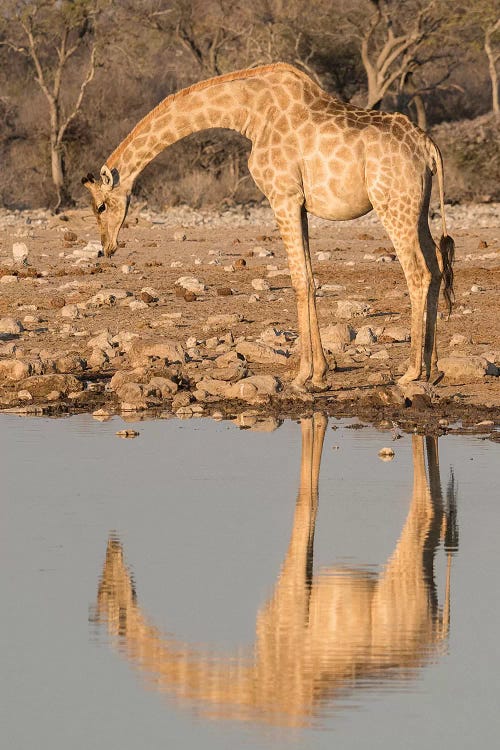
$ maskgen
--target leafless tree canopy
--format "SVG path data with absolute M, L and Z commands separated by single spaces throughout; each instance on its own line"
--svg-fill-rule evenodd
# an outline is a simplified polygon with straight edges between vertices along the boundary
M 10 206 L 63 206 L 80 199 L 79 176 L 91 166 L 96 169 L 138 119 L 167 95 L 195 81 L 242 68 L 282 60 L 300 67 L 332 94 L 361 106 L 403 111 L 424 129 L 448 122 L 455 128 L 465 128 L 465 142 L 474 141 L 476 124 L 460 125 L 460 121 L 488 117 L 488 133 L 499 141 L 500 1 L 496 0 L 457 1 L 420 0 L 260 0 L 143 0 L 3 0 L 0 24 L 0 158 L 4 168 L 0 176 L 0 203 Z M 176 144 L 146 169 L 134 189 L 143 198 L 162 206 L 176 202 L 213 203 L 260 200 L 246 172 L 247 142 L 236 134 L 209 130 Z M 463 152 L 449 156 L 468 164 Z M 445 142 L 447 128 L 439 126 Z

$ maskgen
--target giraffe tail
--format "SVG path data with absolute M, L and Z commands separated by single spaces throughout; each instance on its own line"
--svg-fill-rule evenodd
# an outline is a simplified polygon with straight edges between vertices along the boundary
M 455 297 L 453 285 L 454 279 L 454 275 L 453 266 L 455 254 L 455 244 L 453 238 L 447 233 L 445 212 L 444 205 L 444 177 L 442 156 L 436 144 L 429 138 L 427 138 L 427 143 L 430 160 L 429 166 L 433 174 L 437 174 L 439 191 L 442 226 L 442 235 L 437 249 L 438 262 L 443 274 L 444 286 L 443 292 L 448 308 L 448 314 L 451 314 L 453 304 Z

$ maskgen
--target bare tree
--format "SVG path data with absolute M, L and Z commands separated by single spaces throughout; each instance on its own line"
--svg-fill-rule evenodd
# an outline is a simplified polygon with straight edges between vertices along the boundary
M 350 34 L 358 43 L 361 59 L 366 72 L 367 82 L 366 107 L 375 109 L 379 108 L 386 93 L 392 89 L 410 81 L 412 86 L 415 70 L 430 60 L 427 56 L 421 54 L 440 28 L 444 18 L 439 0 L 404 0 L 397 2 L 390 0 L 366 0 L 356 6 L 356 12 L 352 12 L 342 3 L 342 18 L 344 22 L 337 30 L 338 35 Z
M 56 210 L 72 202 L 67 188 L 64 159 L 64 143 L 68 128 L 80 110 L 87 86 L 94 76 L 96 60 L 95 17 L 97 10 L 97 0 L 82 0 L 78 2 L 39 0 L 22 4 L 11 2 L 6 10 L 0 38 L 0 44 L 24 56 L 34 71 L 34 79 L 43 93 L 48 106 L 51 174 L 57 197 Z
M 497 117 L 500 116 L 499 87 L 499 74 L 497 69 L 497 65 L 500 60 L 500 32 L 500 13 L 496 19 L 492 18 L 490 22 L 486 24 L 484 31 L 484 49 L 488 59 L 488 66 L 492 90 L 492 110 Z M 494 44 L 496 39 L 498 45 L 496 50 Z

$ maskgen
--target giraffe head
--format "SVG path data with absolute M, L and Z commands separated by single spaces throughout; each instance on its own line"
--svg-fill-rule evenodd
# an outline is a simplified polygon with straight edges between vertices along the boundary
M 99 181 L 90 173 L 82 179 L 82 184 L 91 192 L 92 202 L 92 208 L 97 219 L 103 249 L 106 256 L 110 256 L 116 251 L 118 234 L 127 213 L 130 197 L 128 191 L 120 183 L 119 174 L 117 170 L 104 165 L 101 169 Z

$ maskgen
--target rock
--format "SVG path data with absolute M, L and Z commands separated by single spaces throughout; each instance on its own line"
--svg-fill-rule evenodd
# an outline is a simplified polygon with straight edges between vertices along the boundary
M 172 410 L 176 410 L 180 408 L 187 407 L 192 401 L 192 397 L 189 392 L 183 391 L 182 393 L 177 393 L 172 401 Z
M 292 331 L 278 329 L 273 326 L 269 326 L 260 333 L 259 340 L 275 349 L 278 346 L 286 347 L 291 345 L 298 339 L 298 334 Z
M 173 237 L 174 241 L 181 242 L 186 240 L 187 238 L 186 234 L 182 230 L 178 230 L 173 233 Z
M 337 284 L 322 284 L 319 288 L 323 293 L 330 294 L 339 294 L 345 291 L 345 286 Z
M 260 278 L 256 278 L 251 281 L 251 284 L 253 288 L 257 291 L 269 291 L 271 288 L 268 282 L 264 279 Z
M 88 359 L 88 365 L 93 369 L 99 370 L 103 368 L 109 361 L 109 357 L 107 353 L 103 350 L 99 348 L 94 348 L 91 353 L 90 357 Z
M 470 338 L 462 334 L 456 334 L 454 335 L 453 335 L 450 341 L 449 346 L 452 347 L 461 346 L 466 344 L 470 344 L 471 342 Z
M 235 270 L 241 270 L 245 268 L 247 264 L 245 259 L 241 258 L 237 258 L 233 265 Z
M 22 388 L 28 390 L 34 398 L 46 398 L 49 393 L 56 391 L 62 396 L 67 396 L 71 393 L 81 390 L 81 383 L 75 376 L 68 374 L 47 374 L 45 375 L 34 375 L 23 380 L 22 383 Z
M 121 430 L 120 430 L 115 433 L 117 437 L 128 439 L 137 437 L 140 433 L 138 431 L 131 429 L 123 429 Z
M 170 398 L 176 394 L 178 390 L 178 385 L 173 381 L 167 378 L 156 376 L 150 379 L 149 385 L 151 389 L 152 388 L 157 389 L 160 393 L 162 398 L 166 399 Z
M 338 323 L 340 324 L 333 324 L 320 328 L 320 334 L 323 347 L 326 352 L 337 352 L 343 349 L 343 347 L 351 342 L 355 336 L 355 332 L 353 328 L 347 324 Z
M 77 248 L 73 251 L 72 255 L 77 258 L 80 258 L 86 260 L 90 260 L 95 259 L 103 255 L 103 252 L 101 242 L 97 240 L 90 240 L 84 248 Z
M 331 252 L 327 251 L 321 251 L 323 252 L 318 252 L 316 253 L 317 259 L 319 262 L 332 260 L 331 259 Z
M 451 382 L 466 383 L 471 381 L 480 380 L 486 375 L 497 376 L 500 374 L 499 368 L 484 357 L 480 356 L 472 356 L 466 357 L 453 356 L 449 357 L 440 358 L 438 362 L 438 369 L 444 373 L 445 378 Z
M 134 340 L 128 352 L 130 363 L 134 366 L 145 364 L 153 360 L 161 360 L 166 363 L 185 362 L 186 357 L 184 348 L 176 341 L 162 339 L 161 341 L 155 340 L 151 340 L 139 338 Z
M 4 274 L 0 279 L 0 283 L 4 284 L 17 283 L 19 280 L 17 276 L 16 275 Z
M 70 230 L 66 230 L 63 234 L 63 240 L 70 243 L 75 242 L 78 240 L 78 235 L 74 232 Z
M 23 390 L 18 391 L 17 396 L 18 399 L 22 401 L 29 401 L 33 400 L 33 397 L 31 393 L 27 390 L 23 389 Z
M 149 304 L 153 302 L 157 302 L 159 298 L 158 292 L 154 289 L 150 287 L 145 287 L 141 289 L 139 296 L 141 300 Z
M 473 284 L 470 289 L 471 293 L 475 293 L 484 292 L 485 290 L 485 288 L 484 287 L 477 284 Z
M 129 308 L 134 311 L 146 309 L 148 309 L 148 305 L 146 301 L 145 301 L 141 300 L 134 300 L 129 303 Z
M 147 392 L 142 385 L 132 382 L 125 383 L 116 390 L 116 394 L 121 403 L 121 407 L 122 411 L 132 411 L 147 409 L 151 402 L 147 397 Z
M 82 312 L 76 304 L 69 304 L 63 306 L 60 311 L 61 316 L 67 318 L 73 319 L 77 319 L 83 317 Z
M 92 349 L 98 348 L 103 350 L 112 349 L 115 344 L 112 336 L 108 328 L 102 331 L 102 332 L 91 338 L 87 342 L 87 348 Z
M 366 303 L 355 300 L 345 300 L 337 302 L 336 318 L 338 318 L 347 320 L 356 317 L 366 317 L 371 310 L 370 306 Z
M 24 331 L 24 327 L 20 321 L 11 317 L 6 317 L 1 319 L 0 320 L 0 338 L 5 335 L 18 335 Z
M 60 309 L 64 307 L 66 303 L 64 297 L 60 296 L 53 296 L 47 299 L 47 307 L 54 309 Z
M 237 382 L 246 376 L 248 371 L 246 366 L 244 360 L 238 360 L 224 366 L 215 367 L 209 370 L 208 374 L 211 379 L 229 382 Z
M 281 389 L 281 383 L 276 377 L 269 375 L 252 375 L 234 384 L 227 390 L 227 398 L 236 398 L 247 401 L 261 400 L 279 392 Z
M 103 305 L 111 306 L 115 305 L 117 301 L 125 299 L 131 295 L 131 292 L 117 288 L 113 288 L 109 289 L 102 289 L 87 301 L 89 304 L 98 305 L 98 306 Z
M 265 364 L 269 363 L 278 364 L 286 364 L 287 358 L 283 352 L 279 352 L 267 345 L 262 343 L 249 341 L 242 341 L 236 344 L 236 351 L 244 356 L 248 362 L 253 362 Z
M 32 371 L 32 367 L 31 363 L 27 363 L 19 359 L 6 359 L 4 360 L 0 360 L 0 380 L 8 379 L 6 380 L 18 381 L 22 380 L 30 375 Z
M 57 358 L 54 363 L 55 368 L 58 373 L 63 373 L 80 372 L 86 369 L 87 365 L 86 360 L 76 353 L 71 353 L 71 352 Z
M 409 329 L 399 326 L 388 326 L 384 327 L 382 335 L 379 338 L 380 341 L 391 342 L 406 342 L 410 340 L 410 333 Z
M 178 278 L 175 284 L 179 287 L 188 292 L 192 292 L 197 295 L 206 291 L 206 286 L 204 284 L 194 277 L 188 276 L 183 276 Z
M 390 355 L 386 349 L 382 349 L 380 350 L 375 352 L 371 354 L 371 359 L 380 360 L 385 360 L 389 359 Z
M 235 314 L 224 314 L 212 315 L 207 318 L 206 323 L 203 327 L 203 331 L 207 331 L 214 328 L 228 328 L 239 323 L 243 321 L 243 315 L 234 313 Z
M 121 266 L 121 270 L 122 274 L 127 275 L 133 272 L 133 270 L 134 270 L 132 265 L 125 264 Z
M 216 292 L 217 296 L 231 296 L 233 293 L 232 289 L 229 287 L 217 287 Z
M 14 261 L 18 263 L 23 263 L 27 260 L 29 252 L 26 244 L 22 242 L 14 242 L 12 248 L 12 253 Z
M 369 345 L 377 341 L 377 338 L 370 326 L 366 325 L 360 328 L 357 333 L 355 339 L 355 344 L 360 345 Z
M 112 344 L 118 346 L 119 351 L 128 352 L 132 346 L 133 340 L 139 337 L 138 333 L 127 331 L 122 331 L 112 338 Z

